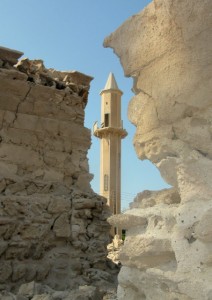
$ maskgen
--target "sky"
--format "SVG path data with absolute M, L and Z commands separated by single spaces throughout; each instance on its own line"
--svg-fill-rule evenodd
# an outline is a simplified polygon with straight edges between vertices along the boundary
M 155 166 L 148 161 L 140 161 L 137 157 L 133 147 L 133 137 L 135 133 L 135 128 L 127 118 L 127 109 L 129 101 L 133 96 L 132 89 L 132 78 L 126 78 L 118 58 L 111 49 L 103 47 L 104 38 L 120 26 L 125 20 L 141 11 L 151 0 L 109 0 L 105 1 L 97 0 L 14 0 L 1 0 L 0 35 L 0 45 L 24 52 L 24 57 L 31 59 L 42 59 L 46 67 L 65 71 L 76 70 L 95 78 L 91 83 L 88 103 L 85 113 L 85 126 L 91 130 L 95 121 L 100 122 L 100 109 L 101 99 L 99 93 L 104 87 L 110 72 L 114 73 L 119 89 L 123 91 L 122 102 L 122 117 L 128 136 L 122 142 L 122 182 L 121 186 L 122 208 L 126 209 L 136 194 L 145 190 L 156 190 L 168 187 Z M 91 185 L 95 192 L 99 193 L 100 159 L 100 142 L 97 138 L 92 136 L 92 144 L 88 153 L 90 172 L 95 175 Z

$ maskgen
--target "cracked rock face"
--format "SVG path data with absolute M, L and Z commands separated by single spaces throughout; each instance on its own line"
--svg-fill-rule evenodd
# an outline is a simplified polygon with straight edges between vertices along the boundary
M 212 277 L 211 258 L 211 223 L 210 219 L 212 204 L 212 103 L 211 95 L 212 73 L 212 17 L 212 2 L 208 0 L 203 1 L 185 0 L 181 1 L 167 0 L 155 0 L 146 7 L 143 11 L 129 19 L 105 40 L 104 45 L 113 48 L 120 60 L 126 75 L 134 78 L 133 90 L 135 95 L 129 103 L 128 114 L 130 121 L 135 125 L 136 129 L 134 140 L 135 151 L 139 159 L 149 159 L 158 167 L 162 176 L 174 189 L 154 193 L 147 191 L 137 196 L 128 214 L 147 218 L 147 225 L 138 227 L 133 223 L 129 229 L 123 252 L 123 266 L 119 278 L 119 299 L 212 299 L 211 281 Z M 137 250 L 131 252 L 132 240 Z M 122 219 L 117 219 L 118 224 L 122 223 Z M 123 217 L 123 226 L 125 221 Z
M 84 127 L 84 109 L 86 104 L 91 77 L 77 72 L 62 72 L 46 69 L 41 60 L 31 61 L 25 58 L 17 63 L 17 56 L 21 53 L 10 49 L 0 48 L 0 217 L 0 290 L 5 289 L 15 291 L 21 283 L 35 281 L 50 285 L 53 289 L 62 290 L 90 284 L 99 285 L 103 281 L 110 285 L 104 277 L 111 276 L 107 273 L 106 254 L 106 246 L 109 241 L 109 234 L 110 226 L 106 221 L 109 211 L 105 204 L 105 199 L 97 195 L 91 190 L 90 183 L 92 176 L 89 172 L 87 156 L 87 152 L 90 145 L 90 131 Z

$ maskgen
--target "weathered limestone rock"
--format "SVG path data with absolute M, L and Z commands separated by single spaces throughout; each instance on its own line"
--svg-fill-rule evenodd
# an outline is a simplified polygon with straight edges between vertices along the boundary
M 120 59 L 126 75 L 134 78 L 134 84 L 133 88 L 135 95 L 130 102 L 128 110 L 129 119 L 136 127 L 136 133 L 134 139 L 134 145 L 138 158 L 151 160 L 159 169 L 164 179 L 175 188 L 158 192 L 145 191 L 137 196 L 129 211 L 122 217 L 117 216 L 117 225 L 125 226 L 128 217 L 127 229 L 127 237 L 120 256 L 123 267 L 119 275 L 119 284 L 118 295 L 119 299 L 181 299 L 212 300 L 212 289 L 211 285 L 212 275 L 211 253 L 212 245 L 211 231 L 212 187 L 212 105 L 211 97 L 212 69 L 211 61 L 212 45 L 212 2 L 208 0 L 203 1 L 189 0 L 176 1 L 172 0 L 153 0 L 143 11 L 129 19 L 105 40 L 105 47 L 112 47 Z M 138 217 L 147 220 L 146 224 L 140 225 Z M 112 225 L 116 221 L 111 219 Z
M 123 246 L 123 240 L 118 236 L 120 235 L 115 235 L 111 243 L 107 245 L 108 254 L 108 258 L 109 258 L 111 262 L 115 263 L 118 268 L 120 268 L 121 264 L 120 263 L 120 252 Z M 111 220 L 110 221 L 111 223 Z
M 109 215 L 109 211 L 106 206 L 105 199 L 97 195 L 91 190 L 90 183 L 92 176 L 89 172 L 87 156 L 87 152 L 90 145 L 90 131 L 84 127 L 84 109 L 86 105 L 91 77 L 77 72 L 61 72 L 50 69 L 46 69 L 41 60 L 32 61 L 25 59 L 20 61 L 14 66 L 20 53 L 9 49 L 0 48 L 0 58 L 3 62 L 0 69 L 0 290 L 16 291 L 20 284 L 32 281 L 41 282 L 47 284 L 56 290 L 70 289 L 82 285 L 101 285 L 102 279 L 93 277 L 93 269 L 103 272 L 110 278 L 108 271 L 106 244 L 108 244 L 110 227 L 106 220 Z M 26 291 L 20 295 L 25 298 L 42 299 L 54 299 L 42 292 L 40 296 L 34 293 L 35 283 L 22 286 Z M 82 299 L 80 292 L 77 299 Z M 109 281 L 108 285 L 114 285 Z M 72 297 L 69 295 L 64 299 Z

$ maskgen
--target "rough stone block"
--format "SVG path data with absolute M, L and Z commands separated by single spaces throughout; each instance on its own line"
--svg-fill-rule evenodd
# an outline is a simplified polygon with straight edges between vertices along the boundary
M 6 187 L 6 181 L 4 179 L 0 181 L 0 192 L 1 194 L 3 190 L 4 191 Z
M 21 285 L 19 289 L 18 294 L 21 295 L 28 297 L 31 297 L 32 298 L 36 290 L 36 284 L 33 280 L 32 282 L 26 283 Z
M 69 238 L 71 234 L 70 223 L 70 221 L 68 213 L 63 213 L 55 220 L 53 230 L 56 236 L 58 237 L 62 237 Z
M 128 228 L 139 226 L 146 225 L 147 223 L 147 219 L 143 217 L 139 216 L 132 215 L 128 214 L 120 214 L 118 215 L 114 215 L 108 218 L 108 221 L 111 225 L 116 226 L 119 228 L 130 229 Z
M 20 233 L 23 239 L 26 240 L 24 239 L 30 240 L 42 238 L 47 236 L 51 225 L 49 224 L 33 224 L 29 225 L 24 225 L 22 229 L 21 227 L 21 231 Z
M 22 52 L 8 48 L 4 47 L 1 46 L 0 49 L 0 59 L 2 59 L 2 60 L 7 62 L 12 65 L 16 64 L 18 60 L 23 54 L 23 52 Z
M 7 144 L 3 144 L 0 149 L 0 159 L 4 161 L 8 161 L 8 163 L 13 162 L 15 163 L 13 164 L 19 164 L 25 166 L 37 166 L 39 167 L 43 165 L 42 157 L 37 153 L 39 152 L 15 145 Z
M 22 182 L 18 183 L 20 182 L 15 182 L 17 183 L 9 184 L 7 187 L 5 191 L 5 195 L 16 194 L 14 193 L 20 192 L 24 190 L 25 190 L 25 184 Z
M 38 139 L 36 135 L 32 131 L 28 130 L 24 130 L 12 128 L 8 128 L 10 129 L 2 130 L 1 135 L 4 140 L 4 142 L 8 143 L 11 142 L 15 144 L 31 146 L 36 148 L 38 144 Z
M 78 198 L 80 199 L 74 199 L 73 202 L 73 208 L 76 209 L 86 209 L 95 208 L 96 206 L 96 200 L 94 199 L 88 199 L 80 198 L 82 199 Z
M 19 80 L 13 80 L 13 81 L 6 79 L 5 80 L 3 75 L 2 77 L 0 72 L 0 79 L 1 77 L 0 83 L 1 95 L 0 93 L 1 108 L 2 110 L 6 110 L 14 112 L 17 112 L 18 108 L 19 105 L 22 100 L 23 102 L 25 98 L 30 89 L 29 84 L 26 82 L 22 82 L 21 80 L 21 86 Z
M 204 214 L 199 222 L 196 227 L 195 230 L 194 236 L 203 241 L 204 242 L 208 243 L 212 242 L 212 209 L 210 209 Z
M 8 242 L 7 242 L 3 240 L 1 240 L 0 243 L 0 256 L 5 252 L 8 247 Z
M 19 113 L 17 114 L 17 118 L 14 123 L 14 127 L 18 129 L 22 129 L 29 130 L 36 132 L 43 132 L 43 130 L 46 130 L 48 134 L 52 135 L 53 136 L 58 134 L 58 130 L 59 122 L 50 118 L 45 118 L 32 115 L 28 115 Z
M 53 214 L 57 214 L 65 212 L 69 212 L 71 208 L 71 200 L 66 198 L 58 197 L 56 198 L 55 196 L 54 198 L 52 197 L 48 206 L 48 212 Z
M 24 277 L 26 272 L 26 265 L 24 264 L 14 264 L 13 266 L 12 281 L 15 282 Z
M 5 283 L 6 280 L 10 277 L 12 273 L 12 269 L 11 262 L 9 261 L 0 261 L 0 283 Z

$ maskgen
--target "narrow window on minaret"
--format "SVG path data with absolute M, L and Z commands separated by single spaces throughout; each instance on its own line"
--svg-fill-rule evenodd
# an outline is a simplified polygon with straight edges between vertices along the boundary
M 104 191 L 108 191 L 108 176 L 106 173 L 104 176 Z
M 109 114 L 107 114 L 109 113 L 105 114 L 105 121 L 104 124 L 105 122 L 105 127 L 109 127 Z

